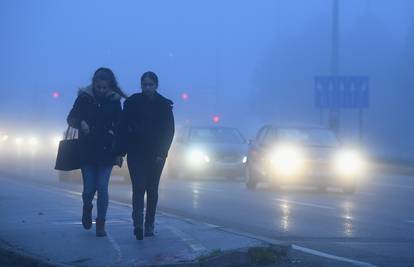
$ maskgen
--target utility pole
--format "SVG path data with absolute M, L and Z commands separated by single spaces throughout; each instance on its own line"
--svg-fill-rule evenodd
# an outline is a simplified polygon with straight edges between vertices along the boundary
M 331 65 L 331 69 L 332 75 L 338 75 L 339 73 L 339 14 L 339 0 L 333 0 L 333 4 L 332 23 L 332 46 Z
M 331 55 L 331 76 L 335 76 L 339 75 L 339 25 L 340 11 L 339 0 L 333 0 L 332 21 L 332 26 Z M 331 108 L 329 116 L 329 126 L 335 133 L 339 133 L 340 125 L 340 111 L 339 107 L 337 108 Z

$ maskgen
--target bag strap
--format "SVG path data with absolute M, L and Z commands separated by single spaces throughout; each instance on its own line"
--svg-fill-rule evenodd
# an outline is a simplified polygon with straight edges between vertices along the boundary
M 74 139 L 78 138 L 77 134 L 78 130 L 68 125 L 67 130 L 66 128 L 65 139 L 63 140 L 67 140 Z M 71 133 L 70 139 L 67 137 L 69 137 L 69 133 Z

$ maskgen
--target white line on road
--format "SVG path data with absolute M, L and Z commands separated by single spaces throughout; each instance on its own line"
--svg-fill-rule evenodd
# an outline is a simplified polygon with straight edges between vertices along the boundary
M 375 182 L 371 183 L 371 184 L 379 186 L 388 187 L 398 188 L 405 189 L 410 189 L 410 190 L 414 189 L 414 186 L 404 185 L 392 184 L 376 182 Z
M 168 226 L 169 229 L 183 241 L 198 255 L 201 255 L 209 250 L 205 247 L 194 239 L 189 236 L 180 230 L 174 227 L 170 226 Z
M 295 245 L 292 245 L 292 249 L 293 249 L 309 254 L 321 257 L 349 263 L 353 264 L 357 266 L 368 267 L 375 267 L 377 266 L 370 263 L 369 263 L 348 258 L 337 256 L 319 251 Z
M 293 204 L 305 206 L 317 208 L 326 209 L 335 210 L 336 208 L 329 206 L 321 205 L 312 203 L 296 201 L 284 199 L 277 198 L 273 198 L 274 201 L 276 201 L 289 204 Z
M 120 264 L 122 261 L 123 256 L 122 253 L 121 249 L 119 245 L 111 235 L 107 231 L 107 237 L 112 246 L 116 252 L 117 254 L 117 258 L 116 265 Z

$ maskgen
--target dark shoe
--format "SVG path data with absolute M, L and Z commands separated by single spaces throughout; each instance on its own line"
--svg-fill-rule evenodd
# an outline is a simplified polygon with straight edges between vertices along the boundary
M 107 235 L 106 231 L 105 230 L 105 219 L 101 219 L 97 218 L 96 221 L 96 236 L 99 237 L 103 237 Z
M 154 236 L 154 225 L 150 225 L 152 226 L 145 226 L 145 230 L 144 235 L 146 237 L 150 237 Z
M 142 228 L 136 227 L 134 229 L 134 234 L 136 238 L 136 240 L 143 240 L 144 238 L 144 233 L 142 232 L 144 232 Z
M 82 223 L 83 227 L 88 230 L 91 229 L 92 225 L 92 211 L 93 207 L 92 205 L 88 206 L 89 205 L 85 205 L 83 206 Z

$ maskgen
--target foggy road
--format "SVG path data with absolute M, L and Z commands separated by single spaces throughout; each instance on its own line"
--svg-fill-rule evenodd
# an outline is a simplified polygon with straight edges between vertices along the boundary
M 11 179 L 60 192 L 66 190 L 78 197 L 83 188 L 80 182 L 61 182 L 74 178 L 66 172 L 60 177 L 54 169 L 57 154 L 67 156 L 60 148 L 65 143 L 77 143 L 76 148 L 93 151 L 79 151 L 73 161 L 91 157 L 81 164 L 60 170 L 83 168 L 96 165 L 101 159 L 108 166 L 103 186 L 105 199 L 110 165 L 120 162 L 118 157 L 146 147 L 144 155 L 157 157 L 157 163 L 166 162 L 166 171 L 161 179 L 158 210 L 169 216 L 191 220 L 267 242 L 272 241 L 292 244 L 295 251 L 359 266 L 414 266 L 414 125 L 410 116 L 414 111 L 414 0 L 381 1 L 365 0 L 302 0 L 224 1 L 215 0 L 201 1 L 110 1 L 98 4 L 94 1 L 0 1 L 1 36 L 0 51 L 0 181 Z M 259 180 L 286 177 L 288 183 L 312 175 L 341 185 L 344 192 L 337 188 L 287 187 L 277 190 L 261 185 L 255 190 L 247 190 L 244 178 L 230 180 L 243 173 L 248 169 L 248 186 L 253 189 Z M 111 203 L 131 205 L 132 193 L 129 177 L 120 179 L 124 170 L 114 168 L 109 189 Z M 206 173 L 222 174 L 228 179 L 204 177 Z M 84 210 L 89 222 L 90 194 Z M 9 214 L 17 211 L 0 200 Z M 131 100 L 143 92 L 145 102 Z M 175 179 L 170 176 L 197 177 L 191 180 Z M 117 214 L 108 209 L 108 219 L 116 219 Z M 168 109 L 168 116 L 153 116 Z M 81 140 L 60 143 L 68 137 Z M 168 132 L 168 138 L 158 137 Z
M 356 195 L 346 195 L 334 188 L 330 188 L 325 192 L 319 192 L 312 188 L 290 187 L 277 191 L 268 189 L 264 186 L 252 191 L 246 189 L 242 179 L 233 182 L 219 179 L 181 180 L 163 178 L 160 188 L 160 211 L 226 228 L 261 238 L 286 242 L 300 248 L 306 248 L 329 254 L 328 256 L 338 256 L 353 260 L 357 263 L 365 262 L 381 266 L 389 265 L 396 266 L 412 266 L 414 256 L 410 252 L 414 242 L 414 181 L 413 177 L 394 175 L 373 175 L 360 182 Z M 59 183 L 54 173 L 45 171 L 37 171 L 30 181 L 39 184 L 51 185 L 69 190 L 80 192 L 81 186 L 75 183 Z M 120 182 L 114 177 L 110 187 L 111 200 L 130 204 L 131 194 L 130 184 Z M 26 179 L 20 171 L 14 178 Z M 111 210 L 107 214 L 111 218 Z

